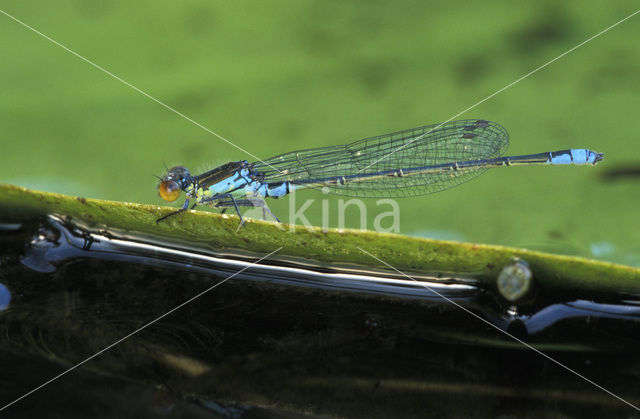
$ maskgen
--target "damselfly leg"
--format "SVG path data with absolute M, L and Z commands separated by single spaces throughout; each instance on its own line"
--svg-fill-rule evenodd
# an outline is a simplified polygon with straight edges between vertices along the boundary
M 221 213 L 225 213 L 228 208 L 233 207 L 235 208 L 237 213 L 240 218 L 242 224 L 244 225 L 244 221 L 238 207 L 258 207 L 263 209 L 263 216 L 266 220 L 266 213 L 270 214 L 277 222 L 281 222 L 273 213 L 262 199 L 237 199 L 231 194 L 220 194 L 212 197 L 203 199 L 202 203 L 217 201 L 219 201 L 212 205 L 217 208 L 222 208 Z
M 240 207 L 258 207 L 262 209 L 263 215 L 263 220 L 267 220 L 267 214 L 269 214 L 275 221 L 280 222 L 278 218 L 268 207 L 266 203 L 261 199 L 255 199 L 237 200 L 236 198 L 236 204 Z M 224 200 L 226 201 L 221 201 L 215 204 L 214 207 L 219 208 L 223 208 L 221 212 L 223 215 L 227 209 L 233 206 L 233 203 L 229 200 Z
M 185 211 L 188 207 L 189 203 L 189 199 L 187 199 L 183 205 L 183 207 L 176 211 L 170 213 L 157 219 L 156 222 L 157 223 L 166 219 L 170 217 L 178 214 Z M 197 205 L 193 204 L 192 209 Z

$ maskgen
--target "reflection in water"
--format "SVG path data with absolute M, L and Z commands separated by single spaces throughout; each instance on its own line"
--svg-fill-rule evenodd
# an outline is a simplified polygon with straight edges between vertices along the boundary
M 0 283 L 0 311 L 4 310 L 8 307 L 11 300 L 11 294 L 7 287 L 4 284 Z
M 621 304 L 612 304 L 596 303 L 592 301 L 577 300 L 571 302 L 550 305 L 530 316 L 529 315 L 525 322 L 528 334 L 535 334 L 547 328 L 556 323 L 560 319 L 566 321 L 574 319 L 587 318 L 593 317 L 598 319 L 603 322 L 608 322 L 615 319 L 623 321 L 636 319 L 640 318 L 640 309 L 637 305 Z
M 178 242 L 172 243 L 147 237 L 121 236 L 111 232 L 92 232 L 50 216 L 51 228 L 40 226 L 21 260 L 22 264 L 36 271 L 44 273 L 55 271 L 59 262 L 75 258 L 86 257 L 147 265 L 169 270 L 177 270 L 217 275 L 230 274 L 251 267 L 237 276 L 241 278 L 274 284 L 293 285 L 322 288 L 327 290 L 361 292 L 425 299 L 441 299 L 433 290 L 452 299 L 465 298 L 478 293 L 472 279 L 452 278 L 444 276 L 414 275 L 413 277 L 427 283 L 430 289 L 425 288 L 421 282 L 412 281 L 398 275 L 392 276 L 387 272 L 376 272 L 353 266 L 348 269 L 341 267 L 319 267 L 281 258 L 274 263 L 269 260 L 253 265 L 254 261 L 263 255 L 249 255 L 227 250 L 218 256 L 203 246 L 199 248 L 188 247 Z
M 571 290 L 565 294 L 538 288 L 516 307 L 505 302 L 496 289 L 483 287 L 469 274 L 411 274 L 422 282 L 358 266 L 328 266 L 282 256 L 254 265 L 232 279 L 84 365 L 89 371 L 171 389 L 171 397 L 223 417 L 268 417 L 272 410 L 257 414 L 256 404 L 307 412 L 355 417 L 409 416 L 433 407 L 434 396 L 445 409 L 434 413 L 478 413 L 474 398 L 529 400 L 538 404 L 579 403 L 592 412 L 611 412 L 618 404 L 579 383 L 550 365 L 543 358 L 479 322 L 435 294 L 434 290 L 522 339 L 541 348 L 569 353 L 569 361 L 594 380 L 606 379 L 598 374 L 622 368 L 622 358 L 605 356 L 611 352 L 638 353 L 639 303 L 632 296 L 595 295 L 586 290 Z M 0 312 L 0 349 L 36 359 L 47 359 L 69 366 L 90 356 L 263 256 L 158 237 L 145 237 L 123 232 L 93 230 L 58 217 L 0 228 L 0 241 L 6 249 L 0 267 L 0 280 L 11 293 L 11 308 Z M 0 398 L 9 400 L 34 387 L 30 384 L 15 385 L 18 375 L 5 375 L 6 386 L 0 385 Z M 626 394 L 632 386 L 621 373 L 618 393 Z M 47 379 L 28 367 L 22 368 L 38 384 Z M 598 369 L 584 371 L 600 350 Z M 171 400 L 157 411 L 173 411 Z M 480 411 L 480 416 L 491 416 L 495 411 Z M 381 407 L 380 400 L 394 400 Z

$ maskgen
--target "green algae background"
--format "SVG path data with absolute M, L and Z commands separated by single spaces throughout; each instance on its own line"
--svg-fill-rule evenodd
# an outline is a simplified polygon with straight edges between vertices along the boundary
M 337 144 L 448 119 L 637 10 L 634 1 L 513 4 L 507 1 L 461 2 L 382 1 L 334 2 L 306 1 L 286 2 L 61 1 L 49 6 L 31 0 L 1 4 L 0 8 L 261 158 L 296 149 Z M 522 247 L 640 266 L 639 177 L 605 177 L 610 171 L 640 166 L 640 145 L 636 121 L 640 102 L 640 23 L 639 14 L 459 117 L 491 119 L 505 126 L 511 134 L 510 155 L 583 147 L 605 153 L 605 161 L 596 167 L 541 167 L 496 169 L 455 189 L 423 197 L 399 199 L 401 234 Z M 0 14 L 0 181 L 37 189 L 109 200 L 161 204 L 154 187 L 165 166 L 183 164 L 196 173 L 231 160 L 255 160 L 8 18 Z M 296 197 L 297 209 L 308 199 L 316 200 L 304 214 L 312 224 L 322 225 L 323 199 L 331 227 L 338 223 L 338 199 L 311 190 Z M 366 228 L 373 229 L 373 218 L 388 207 L 367 199 Z M 291 199 L 269 202 L 273 211 L 286 222 L 289 218 Z M 347 212 L 347 227 L 361 227 L 355 205 Z

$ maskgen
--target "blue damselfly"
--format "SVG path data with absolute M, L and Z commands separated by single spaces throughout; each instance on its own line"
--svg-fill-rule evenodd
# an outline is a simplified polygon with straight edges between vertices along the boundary
M 424 195 L 437 192 L 456 186 L 481 174 L 489 168 L 520 165 L 594 165 L 603 159 L 603 154 L 586 149 L 572 149 L 517 156 L 502 156 L 508 147 L 508 134 L 505 128 L 496 123 L 484 120 L 461 120 L 416 128 L 364 139 L 345 145 L 339 145 L 289 152 L 260 162 L 250 163 L 246 160 L 231 162 L 199 175 L 192 176 L 187 168 L 180 166 L 171 168 L 158 185 L 159 195 L 167 201 L 176 201 L 182 191 L 186 192 L 186 200 L 181 209 L 162 217 L 158 221 L 186 210 L 193 200 L 193 206 L 207 204 L 221 208 L 234 207 L 243 222 L 239 206 L 261 206 L 267 210 L 261 198 L 279 198 L 299 188 L 328 188 L 330 193 L 355 197 L 388 197 L 393 198 Z

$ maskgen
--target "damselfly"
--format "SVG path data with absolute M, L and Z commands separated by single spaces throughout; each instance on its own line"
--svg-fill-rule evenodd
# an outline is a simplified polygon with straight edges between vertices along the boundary
M 260 162 L 250 163 L 246 160 L 228 163 L 200 175 L 192 176 L 187 168 L 180 166 L 172 167 L 157 186 L 160 196 L 167 201 L 176 201 L 182 191 L 186 192 L 186 200 L 180 209 L 157 220 L 157 222 L 186 210 L 193 200 L 193 206 L 207 204 L 220 208 L 234 207 L 243 222 L 239 206 L 260 206 L 267 210 L 262 198 L 280 198 L 299 188 L 328 188 L 330 193 L 355 197 L 401 197 L 425 195 L 453 187 L 467 181 L 493 167 L 521 165 L 594 165 L 603 159 L 603 154 L 586 149 L 571 149 L 527 155 L 502 157 L 508 146 L 508 132 L 499 124 L 484 120 L 461 120 L 426 126 L 364 139 L 345 145 L 329 146 L 286 153 Z

